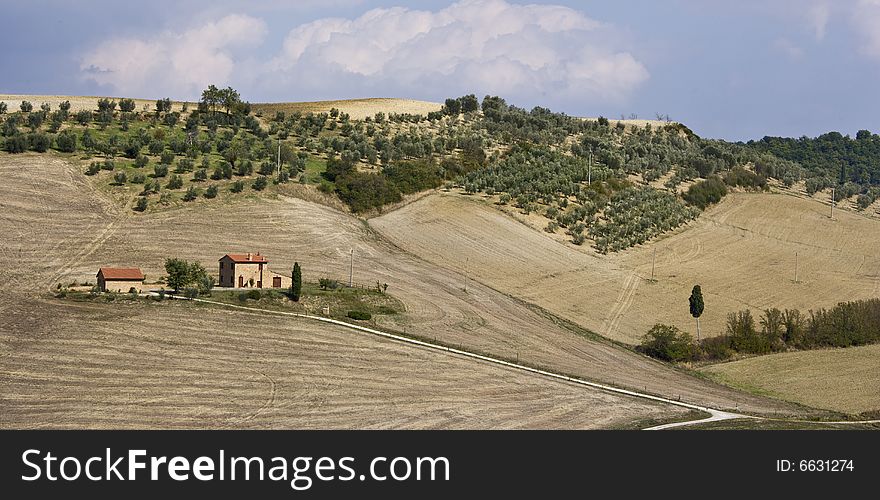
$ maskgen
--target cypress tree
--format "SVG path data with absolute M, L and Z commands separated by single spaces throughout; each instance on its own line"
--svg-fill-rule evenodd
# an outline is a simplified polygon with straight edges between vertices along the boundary
M 300 298 L 302 286 L 302 282 L 301 269 L 299 263 L 295 262 L 292 272 L 291 299 L 298 302 Z
M 704 308 L 704 304 L 700 285 L 695 285 L 692 290 L 692 293 L 689 299 L 690 314 L 696 319 L 697 329 L 697 340 L 700 341 L 700 327 L 699 318 L 703 312 Z

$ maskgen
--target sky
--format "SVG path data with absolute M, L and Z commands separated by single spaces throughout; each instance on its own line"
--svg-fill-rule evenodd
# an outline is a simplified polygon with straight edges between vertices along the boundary
M 880 0 L 649 0 L 520 2 L 515 0 L 406 1 L 402 0 L 160 0 L 119 2 L 115 0 L 2 0 L 5 22 L 0 34 L 0 93 L 113 96 L 196 100 L 206 85 L 233 86 L 250 102 L 295 101 L 368 97 L 397 97 L 436 101 L 465 94 L 498 95 L 521 107 L 541 106 L 578 116 L 655 118 L 659 113 L 686 124 L 701 136 L 734 140 L 760 139 L 765 136 L 813 136 L 833 130 L 852 135 L 861 129 L 880 131 L 880 101 L 875 96 L 880 84 Z

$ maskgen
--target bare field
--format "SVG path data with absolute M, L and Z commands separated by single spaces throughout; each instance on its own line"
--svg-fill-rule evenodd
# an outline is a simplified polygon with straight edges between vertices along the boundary
M 704 336 L 723 334 L 727 313 L 747 308 L 757 310 L 771 307 L 809 309 L 832 306 L 840 301 L 880 296 L 880 259 L 875 250 L 880 241 L 880 223 L 851 212 L 837 211 L 833 221 L 828 218 L 827 207 L 815 201 L 781 194 L 732 194 L 691 224 L 655 242 L 607 256 L 558 241 L 515 220 L 489 205 L 463 196 L 439 194 L 418 201 L 385 216 L 371 220 L 371 225 L 404 249 L 437 264 L 466 272 L 484 283 L 528 301 L 612 339 L 635 344 L 655 322 L 669 323 L 694 333 L 695 324 L 686 303 L 694 283 L 702 286 L 706 307 L 701 320 Z M 656 249 L 655 282 L 650 281 L 653 254 Z M 798 257 L 798 283 L 794 281 L 795 253 Z
M 91 280 L 100 265 L 136 265 L 143 268 L 149 281 L 163 274 L 162 264 L 167 256 L 198 260 L 215 272 L 217 259 L 226 252 L 259 251 L 268 256 L 273 269 L 284 273 L 297 260 L 303 265 L 304 280 L 315 281 L 322 276 L 347 279 L 350 249 L 354 249 L 354 280 L 361 283 L 388 282 L 390 291 L 406 305 L 406 314 L 381 320 L 384 326 L 570 374 L 701 404 L 761 413 L 810 414 L 811 410 L 745 393 L 695 377 L 616 346 L 576 334 L 553 319 L 508 296 L 476 282 L 466 280 L 462 273 L 438 266 L 404 252 L 382 239 L 366 223 L 334 209 L 295 198 L 241 199 L 224 206 L 197 205 L 143 215 L 115 207 L 88 188 L 78 171 L 63 161 L 42 155 L 5 156 L 0 156 L 0 172 L 5 182 L 2 213 L 17 215 L 0 219 L 0 229 L 19 238 L 5 243 L 3 258 L 33 272 L 29 279 L 0 285 L 9 293 L 44 293 L 53 283 Z M 43 321 L 26 304 L 28 296 L 18 301 L 5 301 L 37 322 Z M 0 345 L 4 352 L 11 348 L 8 335 Z M 459 384 L 458 391 L 470 392 L 471 388 Z M 385 368 L 376 364 L 377 374 Z M 230 328 L 245 328 L 231 323 Z
M 633 420 L 675 418 L 687 414 L 687 410 L 655 404 L 580 387 L 319 324 L 235 311 L 168 303 L 91 304 L 49 299 L 33 303 L 51 318 L 35 330 L 22 321 L 5 334 L 18 336 L 0 363 L 0 428 L 355 428 L 597 428 L 622 426 Z
M 853 414 L 880 410 L 880 344 L 850 348 L 782 353 L 707 366 L 700 370 L 705 373 L 733 386 L 760 392 L 803 404 Z
M 441 110 L 442 104 L 408 99 L 388 98 L 365 98 L 359 99 L 307 102 L 277 103 L 258 103 L 253 105 L 253 109 L 266 115 L 273 115 L 277 111 L 282 111 L 288 113 L 327 113 L 334 107 L 342 112 L 349 114 L 352 119 L 363 119 L 374 116 L 377 112 L 404 114 L 418 114 L 425 115 L 429 112 Z
M 118 101 L 121 97 L 103 96 L 73 96 L 49 95 L 5 94 L 0 94 L 0 101 L 4 101 L 7 103 L 9 112 L 19 111 L 19 107 L 22 101 L 28 101 L 32 103 L 35 110 L 39 110 L 39 106 L 44 103 L 50 104 L 52 110 L 57 110 L 60 104 L 65 101 L 71 102 L 71 111 L 88 110 L 93 111 L 97 109 L 97 101 L 105 97 Z M 144 99 L 134 99 L 136 106 L 135 111 L 143 111 L 145 105 L 149 111 L 154 111 L 156 100 Z M 177 111 L 182 111 L 183 102 L 179 101 L 172 101 L 172 110 Z M 196 104 L 191 101 L 190 109 Z
M 253 111 L 273 116 L 276 111 L 308 113 L 325 113 L 335 108 L 350 115 L 352 119 L 363 119 L 374 116 L 377 112 L 404 114 L 404 113 L 425 115 L 429 112 L 441 110 L 442 105 L 438 103 L 408 99 L 390 98 L 364 98 L 360 99 L 304 102 L 276 103 L 252 103 Z M 57 109 L 61 102 L 70 101 L 72 111 L 84 110 L 96 110 L 98 100 L 105 97 L 118 101 L 121 97 L 103 96 L 72 96 L 50 95 L 0 94 L 0 101 L 6 101 L 9 112 L 18 111 L 22 101 L 30 101 L 38 111 L 40 104 L 49 103 L 53 110 Z M 133 99 L 136 104 L 136 111 L 143 111 L 145 105 L 150 112 L 155 109 L 156 99 Z M 172 101 L 173 111 L 182 111 L 183 101 Z M 195 107 L 196 102 L 189 102 L 191 110 Z

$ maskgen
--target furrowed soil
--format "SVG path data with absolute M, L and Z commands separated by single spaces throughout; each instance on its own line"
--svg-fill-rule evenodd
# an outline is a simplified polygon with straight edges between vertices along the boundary
M 351 248 L 354 252 L 354 281 L 368 285 L 379 281 L 406 306 L 406 313 L 380 319 L 381 326 L 586 378 L 713 406 L 772 414 L 810 414 L 812 410 L 731 389 L 669 367 L 609 343 L 576 334 L 551 317 L 489 287 L 403 251 L 381 238 L 365 222 L 328 207 L 295 198 L 241 199 L 222 206 L 200 204 L 140 215 L 96 192 L 75 166 L 49 155 L 1 156 L 0 173 L 4 181 L 0 227 L 6 236 L 0 256 L 7 269 L 18 269 L 1 286 L 0 313 L 13 320 L 0 328 L 0 400 L 5 408 L 3 426 L 188 427 L 549 427 L 625 426 L 625 420 L 675 418 L 679 410 L 606 394 L 383 341 L 342 329 L 214 310 L 180 312 L 180 306 L 73 303 L 46 297 L 56 283 L 92 281 L 99 266 L 140 266 L 150 282 L 162 275 L 166 256 L 200 261 L 213 273 L 223 253 L 258 251 L 269 257 L 272 270 L 287 272 L 296 260 L 301 263 L 306 282 L 328 277 L 346 281 Z M 326 402 L 311 409 L 298 400 L 307 387 Z M 271 398 L 269 378 L 286 391 Z
M 694 284 L 701 284 L 706 309 L 700 319 L 704 337 L 723 334 L 728 313 L 749 308 L 756 314 L 771 307 L 807 310 L 833 306 L 839 302 L 880 296 L 880 222 L 849 211 L 838 210 L 831 221 L 827 206 L 817 201 L 788 195 L 735 193 L 702 214 L 696 221 L 656 241 L 615 254 L 598 255 L 590 249 L 560 242 L 520 222 L 475 197 L 438 193 L 371 221 L 371 225 L 403 249 L 436 264 L 467 274 L 495 288 L 526 300 L 611 339 L 635 345 L 654 323 L 672 324 L 695 335 L 695 323 L 686 304 Z M 650 280 L 654 259 L 654 281 Z M 798 279 L 795 283 L 796 259 Z
M 5 335 L 4 357 L 0 358 L 0 428 L 266 428 L 583 428 L 616 427 L 637 419 L 664 419 L 685 415 L 686 410 L 618 396 L 405 345 L 324 325 L 252 313 L 166 302 L 84 303 L 52 299 L 34 299 L 30 305 L 39 311 L 20 319 Z

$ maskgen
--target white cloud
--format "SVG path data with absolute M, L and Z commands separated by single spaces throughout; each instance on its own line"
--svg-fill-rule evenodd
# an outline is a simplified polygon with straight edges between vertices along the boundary
M 880 58 L 880 0 L 860 0 L 852 12 L 852 21 L 855 28 L 862 39 L 862 44 L 860 48 L 863 53 L 871 57 Z
M 245 15 L 229 15 L 214 22 L 210 22 L 181 33 L 168 32 L 149 39 L 142 40 L 133 38 L 107 40 L 82 57 L 81 68 L 85 77 L 110 88 L 117 93 L 141 97 L 160 97 L 168 95 L 176 97 L 193 97 L 209 83 L 226 84 L 231 78 L 236 62 L 233 56 L 235 50 L 255 46 L 262 42 L 267 30 L 264 21 Z
M 82 66 L 88 77 L 128 95 L 153 95 L 191 96 L 208 83 L 231 84 L 255 100 L 287 100 L 379 96 L 393 96 L 435 99 L 464 93 L 499 94 L 516 103 L 553 105 L 575 99 L 579 107 L 606 101 L 623 101 L 650 77 L 646 68 L 627 48 L 625 32 L 592 19 L 577 10 L 558 5 L 516 5 L 503 0 L 463 0 L 435 11 L 399 7 L 373 9 L 355 18 L 324 18 L 292 27 L 279 48 L 261 61 L 236 50 L 252 46 L 266 35 L 264 22 L 238 14 L 178 34 L 168 33 L 148 40 L 128 39 L 107 41 L 85 56 Z
M 648 79 L 648 70 L 633 55 L 619 48 L 621 36 L 613 27 L 602 24 L 571 8 L 553 5 L 515 5 L 502 0 L 464 0 L 437 11 L 416 10 L 407 8 L 373 9 L 355 19 L 325 18 L 293 28 L 285 39 L 282 50 L 266 67 L 276 74 L 278 88 L 293 89 L 313 96 L 315 92 L 347 91 L 361 90 L 360 94 L 404 92 L 409 95 L 428 94 L 435 98 L 460 92 L 490 93 L 531 100 L 544 96 L 577 97 L 584 102 L 624 99 L 639 85 Z M 345 86 L 339 79 L 353 84 Z
M 799 60 L 803 58 L 804 54 L 804 50 L 785 37 L 776 39 L 773 43 L 773 48 L 779 52 L 794 60 Z
M 831 12 L 831 6 L 825 1 L 819 1 L 810 6 L 805 12 L 809 25 L 813 32 L 816 39 L 820 41 L 824 39 Z

